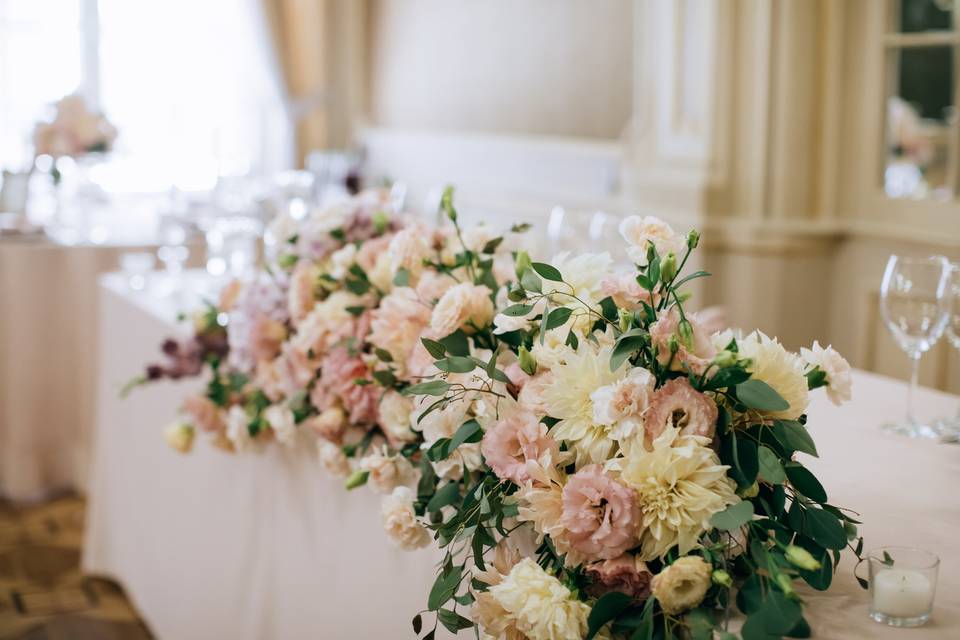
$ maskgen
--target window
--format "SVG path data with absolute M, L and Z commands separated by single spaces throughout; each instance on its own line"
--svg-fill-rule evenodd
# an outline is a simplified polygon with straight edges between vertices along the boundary
M 113 155 L 117 160 L 100 173 L 100 182 L 108 191 L 147 192 L 163 191 L 174 185 L 186 190 L 211 189 L 218 176 L 289 168 L 292 162 L 292 131 L 285 111 L 283 91 L 259 0 L 164 0 L 160 2 L 131 2 L 127 0 L 0 0 L 0 167 L 20 167 L 32 159 L 32 132 L 35 123 L 46 115 L 54 101 L 77 90 L 104 113 L 119 131 Z
M 85 12 L 91 1 L 75 0 L 0 0 L 0 167 L 22 168 L 32 160 L 32 134 L 34 125 L 56 100 L 78 89 L 86 93 L 88 81 L 83 54 L 86 49 Z
M 884 189 L 888 197 L 943 200 L 951 199 L 957 194 L 960 159 L 960 126 L 958 122 L 956 73 L 960 44 L 960 34 L 956 22 L 958 13 L 955 0 L 893 0 L 890 4 L 887 33 L 884 38 L 886 53 L 886 131 L 883 179 Z

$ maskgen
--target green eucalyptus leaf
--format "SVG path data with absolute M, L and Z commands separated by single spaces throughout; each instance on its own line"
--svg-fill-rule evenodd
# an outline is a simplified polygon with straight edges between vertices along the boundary
M 443 358 L 446 354 L 446 348 L 439 342 L 426 338 L 421 338 L 421 342 L 431 356 L 435 359 Z
M 476 368 L 477 364 L 472 358 L 460 356 L 451 356 L 435 361 L 434 364 L 440 371 L 455 373 L 466 373 L 472 371 Z
M 450 388 L 450 384 L 443 380 L 432 380 L 421 383 L 407 387 L 402 391 L 403 395 L 414 396 L 418 395 L 441 396 L 445 395 Z
M 794 489 L 809 499 L 819 503 L 823 503 L 827 501 L 827 495 L 823 486 L 811 472 L 798 462 L 791 462 L 783 466 L 786 473 L 786 475 Z
M 826 549 L 834 549 L 841 550 L 846 547 L 847 537 L 843 526 L 837 517 L 827 511 L 820 509 L 808 509 L 803 513 L 802 522 L 802 529 L 804 534 Z
M 468 339 L 466 335 L 462 330 L 459 329 L 448 336 L 439 340 L 439 341 L 451 355 L 465 357 L 470 356 L 470 351 Z
M 451 610 L 445 609 L 440 609 L 437 613 L 438 618 L 445 628 L 452 633 L 456 634 L 459 630 L 471 628 L 475 625 L 473 622 L 461 615 Z
M 398 287 L 407 287 L 409 284 L 409 277 L 410 275 L 408 270 L 400 266 L 395 275 L 393 280 L 393 284 Z
M 592 608 L 587 620 L 588 626 L 588 630 L 585 640 L 591 640 L 605 624 L 614 619 L 631 605 L 632 599 L 629 595 L 619 592 L 610 592 L 599 598 Z
M 482 438 L 483 433 L 479 423 L 474 419 L 470 419 L 461 425 L 450 440 L 449 451 L 451 452 L 464 443 L 472 443 L 479 442 Z
M 775 439 L 790 452 L 804 452 L 817 458 L 818 454 L 813 440 L 806 428 L 801 423 L 794 421 L 776 420 L 772 431 Z
M 777 391 L 764 382 L 758 379 L 750 379 L 736 386 L 737 396 L 742 403 L 751 408 L 762 411 L 782 411 L 789 408 L 789 403 L 779 395 Z
M 563 282 L 563 278 L 560 271 L 551 265 L 540 262 L 533 262 L 531 266 L 543 279 L 552 281 Z
M 761 477 L 768 482 L 775 484 L 782 484 L 786 479 L 786 474 L 778 456 L 769 448 L 765 446 L 760 446 L 758 451 L 759 471 Z
M 728 507 L 724 510 L 714 514 L 710 520 L 710 524 L 718 529 L 727 531 L 736 529 L 744 525 L 752 519 L 754 515 L 753 503 L 745 500 Z
M 642 335 L 623 335 L 617 342 L 611 354 L 610 363 L 610 370 L 615 371 L 635 353 L 642 348 L 645 343 L 646 338 Z
M 444 507 L 452 504 L 458 500 L 460 496 L 460 488 L 458 483 L 454 482 L 450 482 L 439 489 L 433 497 L 428 503 L 427 508 L 428 511 L 437 511 Z
M 438 610 L 455 595 L 462 574 L 463 566 L 455 566 L 444 570 L 439 574 L 432 587 L 428 599 L 428 608 L 433 611 Z
M 546 329 L 549 330 L 559 327 L 565 324 L 572 314 L 572 309 L 565 307 L 560 307 L 551 311 L 548 316 L 546 322 Z
M 542 292 L 542 282 L 540 279 L 532 269 L 526 269 L 521 276 L 520 282 L 524 289 L 538 293 Z
M 535 305 L 527 304 L 514 304 L 507 307 L 501 311 L 502 314 L 511 317 L 520 317 L 528 315 L 533 309 Z

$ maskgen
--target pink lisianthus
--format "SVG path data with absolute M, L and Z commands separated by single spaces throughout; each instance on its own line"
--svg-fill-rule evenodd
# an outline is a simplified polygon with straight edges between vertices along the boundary
M 645 444 L 649 450 L 653 443 L 667 428 L 674 427 L 679 428 L 681 435 L 694 435 L 712 439 L 715 433 L 718 411 L 716 404 L 710 397 L 693 389 L 687 378 L 676 378 L 669 381 L 656 391 L 644 417 L 644 426 Z
M 376 265 L 378 257 L 387 250 L 393 238 L 393 235 L 384 235 L 366 241 L 361 245 L 356 255 L 356 263 L 366 272 L 371 272 Z
M 631 597 L 636 601 L 644 600 L 651 595 L 651 584 L 653 576 L 643 561 L 631 554 L 626 553 L 615 558 L 594 563 L 586 567 L 586 574 L 593 579 L 593 583 L 586 589 L 591 596 L 599 597 L 611 592 L 623 593 Z
M 334 407 L 339 403 L 347 414 L 351 423 L 367 425 L 375 423 L 377 415 L 378 387 L 372 384 L 357 384 L 356 380 L 371 380 L 370 370 L 361 358 L 350 355 L 345 347 L 338 347 L 325 356 L 321 362 L 321 377 L 311 393 L 311 400 L 315 406 L 322 410 Z
M 291 277 L 290 286 L 287 293 L 288 299 L 288 307 L 290 318 L 294 326 L 298 325 L 312 309 L 316 302 L 316 296 L 315 289 L 317 284 L 318 270 L 314 265 L 306 261 L 301 261 L 295 267 Z
M 637 534 L 641 520 L 635 492 L 604 472 L 600 465 L 587 465 L 569 478 L 563 489 L 560 523 L 567 533 L 567 539 L 571 548 L 592 560 L 605 560 L 617 557 L 637 543 Z
M 540 423 L 533 414 L 523 411 L 518 411 L 500 420 L 484 434 L 481 446 L 481 450 L 488 464 L 498 477 L 511 480 L 520 486 L 531 480 L 526 463 L 538 461 L 545 454 L 549 454 L 554 461 L 559 453 L 559 446 L 549 434 L 546 425 Z
M 191 395 L 184 401 L 183 410 L 190 418 L 194 426 L 204 431 L 211 432 L 219 432 L 224 430 L 226 426 L 222 413 L 219 407 L 205 396 L 199 395 Z
M 661 315 L 650 328 L 651 343 L 657 348 L 657 359 L 661 366 L 671 362 L 671 370 L 684 371 L 684 365 L 697 375 L 703 374 L 710 365 L 717 352 L 716 348 L 710 339 L 710 335 L 700 324 L 695 314 L 687 314 L 687 320 L 691 328 L 692 336 L 688 345 L 680 333 L 681 318 L 676 307 L 671 307 L 667 313 Z M 670 337 L 675 337 L 679 346 L 678 350 L 671 360 Z
M 635 272 L 627 272 L 610 276 L 601 281 L 600 286 L 603 295 L 611 297 L 618 307 L 630 309 L 638 309 L 641 301 L 653 305 L 660 300 L 660 295 L 651 296 L 650 292 L 642 287 L 637 281 Z

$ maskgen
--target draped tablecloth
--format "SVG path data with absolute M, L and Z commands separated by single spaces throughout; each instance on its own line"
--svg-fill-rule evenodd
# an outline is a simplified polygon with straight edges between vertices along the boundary
M 262 455 L 231 456 L 218 451 L 199 438 L 193 453 L 184 457 L 169 450 L 161 439 L 161 427 L 175 416 L 175 408 L 196 382 L 157 385 L 137 391 L 125 401 L 118 400 L 115 390 L 147 360 L 154 357 L 159 339 L 173 331 L 173 311 L 146 296 L 125 293 L 116 278 L 106 277 L 101 292 L 101 387 L 84 561 L 86 571 L 113 576 L 121 582 L 153 631 L 161 638 L 189 639 L 412 638 L 411 617 L 424 607 L 438 556 L 436 551 L 403 552 L 394 548 L 381 529 L 378 498 L 366 487 L 347 494 L 338 481 L 325 475 L 307 448 L 290 451 L 275 446 Z M 809 424 L 822 458 L 804 460 L 822 480 L 833 504 L 852 507 L 861 513 L 867 546 L 915 545 L 940 554 L 942 565 L 933 621 L 921 629 L 906 631 L 888 628 L 866 619 L 867 597 L 853 578 L 851 560 L 845 558 L 827 595 L 803 589 L 815 637 L 839 640 L 877 638 L 960 638 L 960 447 L 910 440 L 881 432 L 876 425 L 903 412 L 905 388 L 901 382 L 855 371 L 854 401 L 839 409 L 829 405 L 822 392 L 813 394 Z M 956 412 L 960 397 L 922 389 L 917 400 L 928 415 Z
M 0 239 L 0 496 L 19 501 L 40 499 L 57 490 L 82 490 L 86 475 L 97 377 L 95 367 L 97 352 L 97 281 L 99 274 L 116 269 L 120 253 L 141 249 L 144 245 L 63 245 L 44 239 L 29 240 Z

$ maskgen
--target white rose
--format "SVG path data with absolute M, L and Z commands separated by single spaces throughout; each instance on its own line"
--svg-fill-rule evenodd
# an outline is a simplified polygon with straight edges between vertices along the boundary
M 482 327 L 489 323 L 494 315 L 493 303 L 490 297 L 490 289 L 482 285 L 474 285 L 468 282 L 464 282 L 452 287 L 443 294 L 433 311 L 431 318 L 431 329 L 437 337 L 445 337 L 460 328 L 472 333 L 473 327 Z
M 851 368 L 848 362 L 831 346 L 822 348 L 816 340 L 811 349 L 801 348 L 801 356 L 810 368 L 819 367 L 826 375 L 827 381 L 826 394 L 833 404 L 838 405 L 850 400 L 852 395 L 852 383 Z
M 194 437 L 194 428 L 190 425 L 180 421 L 176 421 L 167 426 L 164 431 L 164 438 L 169 446 L 180 453 L 188 453 L 192 448 Z
M 398 455 L 390 456 L 383 451 L 379 451 L 365 457 L 360 461 L 360 468 L 369 473 L 368 483 L 377 493 L 386 494 L 392 492 L 397 486 L 409 486 L 417 482 L 417 473 L 407 458 Z
M 318 456 L 321 464 L 327 472 L 335 476 L 341 477 L 345 477 L 349 475 L 351 471 L 349 462 L 340 447 L 326 440 L 318 440 Z
M 297 432 L 297 428 L 293 412 L 287 407 L 280 405 L 272 405 L 264 410 L 263 416 L 269 425 L 273 430 L 277 440 L 283 444 L 289 446 L 294 444 Z
M 622 221 L 619 228 L 620 234 L 628 244 L 627 251 L 628 255 L 633 262 L 642 266 L 646 264 L 648 243 L 652 243 L 661 257 L 672 251 L 680 259 L 686 248 L 686 240 L 683 236 L 679 235 L 665 222 L 654 216 L 631 216 Z
M 384 528 L 389 537 L 405 550 L 413 550 L 427 546 L 431 540 L 430 533 L 422 523 L 417 519 L 413 505 L 414 499 L 413 491 L 409 488 L 404 486 L 397 486 L 390 495 L 383 497 L 381 507 L 381 515 Z

